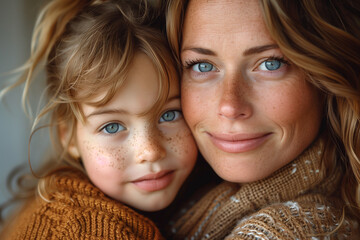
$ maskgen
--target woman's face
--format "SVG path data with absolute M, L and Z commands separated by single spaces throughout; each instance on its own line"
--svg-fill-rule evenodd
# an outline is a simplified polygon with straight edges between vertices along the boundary
M 189 3 L 185 18 L 181 51 L 181 60 L 184 67 L 182 82 L 182 106 L 185 117 L 193 133 L 202 154 L 219 176 L 231 182 L 250 182 L 264 178 L 296 158 L 317 136 L 322 116 L 322 105 L 318 91 L 305 80 L 305 75 L 293 64 L 287 60 L 269 34 L 262 19 L 261 11 L 257 1 L 241 0 L 226 1 L 218 0 L 194 0 Z
M 157 73 L 150 59 L 145 54 L 137 53 L 127 75 L 127 82 L 115 95 L 111 101 L 104 106 L 98 107 L 85 104 L 80 105 L 86 117 L 86 123 L 78 122 L 76 134 L 76 144 L 71 148 L 73 153 L 80 156 L 87 173 L 93 184 L 110 197 L 121 202 L 145 211 L 156 211 L 164 208 L 172 202 L 184 181 L 190 173 L 196 161 L 197 153 L 195 142 L 181 114 L 178 78 L 170 79 L 169 97 L 160 112 L 149 111 L 156 102 L 159 86 L 157 79 Z M 99 93 L 100 100 L 106 93 Z

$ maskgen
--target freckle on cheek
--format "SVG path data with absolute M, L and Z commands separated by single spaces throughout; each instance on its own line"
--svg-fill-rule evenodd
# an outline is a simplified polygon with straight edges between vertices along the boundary
M 99 153 L 102 153 L 100 154 L 105 155 L 105 153 L 108 157 L 107 156 L 108 161 L 107 162 L 107 166 L 120 170 L 125 168 L 125 161 L 126 151 L 121 147 L 118 147 L 114 148 L 108 148 L 104 150 L 99 150 L 98 154 Z
M 186 146 L 187 142 L 186 140 L 184 143 L 184 139 L 187 139 L 189 135 L 189 133 L 185 132 L 186 133 L 182 132 L 181 133 L 177 133 L 175 137 L 170 139 L 173 141 L 169 141 L 169 142 L 171 146 L 172 151 L 177 154 L 182 155 L 186 155 L 188 152 L 188 147 Z M 181 151 L 178 150 L 182 149 L 181 150 Z
M 92 149 L 91 146 L 90 142 L 88 141 L 84 141 L 83 143 L 85 147 L 86 150 L 89 151 Z
M 84 141 L 84 146 L 86 151 L 86 155 L 90 158 L 93 158 L 96 162 L 99 168 L 100 167 L 110 167 L 115 168 L 120 170 L 125 168 L 126 149 L 119 147 L 113 148 L 115 147 L 102 148 L 93 145 L 88 141 Z
M 120 170 L 124 169 L 125 167 L 125 159 L 126 153 L 127 151 L 123 148 L 121 148 L 117 150 L 114 154 L 114 159 L 116 159 L 116 163 L 115 167 Z

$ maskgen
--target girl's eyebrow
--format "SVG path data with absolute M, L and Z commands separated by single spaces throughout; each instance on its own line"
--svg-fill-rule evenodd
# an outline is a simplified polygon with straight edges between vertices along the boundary
M 277 44 L 267 44 L 269 45 L 264 45 L 252 47 L 247 49 L 243 52 L 243 56 L 248 56 L 254 54 L 263 52 L 271 49 L 275 49 L 279 48 Z M 213 51 L 209 49 L 197 47 L 190 47 L 182 49 L 182 51 L 192 51 L 200 54 L 212 56 L 216 56 L 217 54 Z
M 128 111 L 121 109 L 99 109 L 101 110 L 96 110 L 85 116 L 87 118 L 94 116 L 106 114 L 127 114 L 128 112 Z
M 178 94 L 175 95 L 170 97 L 169 97 L 166 102 L 170 102 L 175 100 L 180 99 L 180 95 Z
M 89 118 L 93 116 L 95 116 L 107 114 L 129 114 L 129 112 L 123 109 L 98 109 L 100 110 L 95 110 L 87 115 L 86 114 L 85 118 Z M 180 97 L 177 93 L 176 95 L 172 96 L 166 100 L 168 101 L 166 102 L 170 102 L 181 98 Z
M 181 50 L 184 51 L 191 51 L 201 54 L 205 55 L 216 56 L 216 53 L 209 49 L 197 47 L 191 47 L 189 48 L 185 48 Z

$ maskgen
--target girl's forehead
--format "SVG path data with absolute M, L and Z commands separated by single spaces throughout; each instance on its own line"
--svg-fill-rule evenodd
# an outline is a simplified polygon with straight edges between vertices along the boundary
M 94 111 L 97 109 L 108 109 L 119 110 L 134 114 L 142 114 L 150 110 L 157 102 L 159 95 L 165 94 L 163 90 L 160 87 L 159 74 L 150 58 L 145 54 L 139 53 L 135 55 L 133 60 L 130 65 L 129 70 L 123 83 L 116 91 L 114 96 L 104 105 L 97 107 L 86 104 L 83 104 L 83 109 L 85 116 L 89 114 L 89 112 Z M 175 78 L 170 81 L 170 88 L 169 97 L 178 96 L 179 94 L 179 88 L 177 79 Z M 109 90 L 108 88 L 101 91 L 90 100 L 93 102 L 98 102 L 102 100 L 107 96 Z

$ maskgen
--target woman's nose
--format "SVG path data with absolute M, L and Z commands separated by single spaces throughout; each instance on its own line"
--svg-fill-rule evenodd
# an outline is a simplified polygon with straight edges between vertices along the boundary
M 138 148 L 136 156 L 136 162 L 138 163 L 153 162 L 163 159 L 166 155 L 166 151 L 164 147 L 162 145 L 160 141 L 159 136 L 150 136 L 145 134 L 141 136 L 145 137 L 140 141 L 138 146 L 135 146 Z
M 244 119 L 249 118 L 252 114 L 253 110 L 250 101 L 249 103 L 250 90 L 249 88 L 240 77 L 229 77 L 222 82 L 222 91 L 219 91 L 220 96 L 219 109 L 219 114 L 222 118 L 231 119 Z

